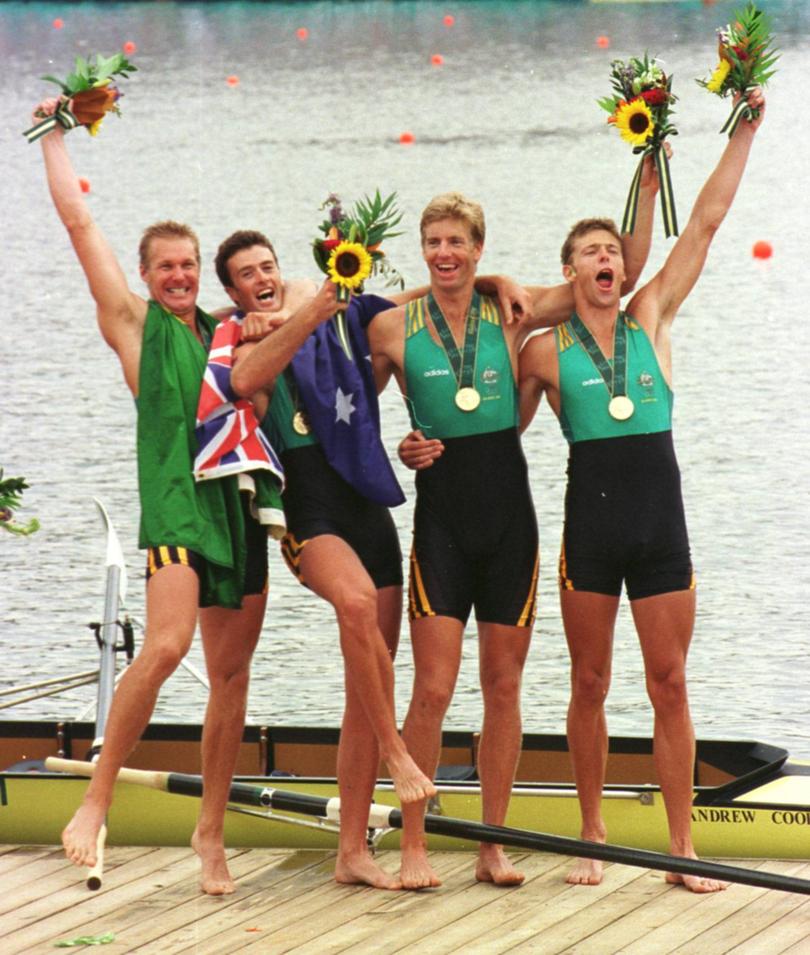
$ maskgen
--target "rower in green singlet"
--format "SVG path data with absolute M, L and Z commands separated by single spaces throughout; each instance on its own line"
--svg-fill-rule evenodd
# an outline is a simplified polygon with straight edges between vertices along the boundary
M 626 314 L 619 309 L 624 265 L 621 237 L 610 219 L 581 220 L 569 233 L 562 250 L 563 274 L 573 289 L 575 315 L 556 334 L 537 336 L 521 353 L 521 419 L 527 426 L 544 392 L 570 444 L 563 550 L 560 562 L 561 608 L 572 665 L 572 693 L 568 713 L 568 738 L 581 810 L 583 839 L 604 843 L 607 833 L 601 805 L 609 744 L 604 707 L 611 675 L 613 633 L 622 587 L 625 583 L 643 655 L 646 687 L 655 713 L 654 757 L 667 812 L 671 854 L 696 858 L 691 832 L 695 743 L 686 687 L 686 662 L 695 620 L 695 588 L 671 429 L 671 328 L 679 309 L 700 275 L 713 238 L 731 205 L 765 108 L 760 90 L 748 93 L 749 119 L 736 126 L 718 164 L 701 191 L 686 226 L 658 273 L 632 298 Z M 570 883 L 594 885 L 602 881 L 602 862 L 583 858 L 568 873 Z M 712 879 L 668 873 L 666 879 L 700 893 L 722 890 L 726 884 Z

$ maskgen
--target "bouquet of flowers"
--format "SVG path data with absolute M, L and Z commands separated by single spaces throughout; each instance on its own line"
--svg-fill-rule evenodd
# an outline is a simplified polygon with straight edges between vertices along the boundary
M 633 153 L 642 155 L 631 185 L 622 224 L 622 232 L 632 232 L 635 226 L 641 177 L 644 159 L 649 155 L 653 156 L 659 176 L 661 204 L 666 237 L 678 234 L 677 222 L 668 161 L 663 145 L 665 137 L 678 134 L 670 119 L 673 104 L 677 98 L 671 91 L 672 77 L 665 74 L 656 60 L 645 53 L 643 59 L 614 60 L 611 65 L 611 81 L 614 94 L 596 101 L 609 113 L 608 123 L 615 125 L 623 139 L 633 146 Z
M 75 71 L 64 80 L 48 75 L 41 78 L 59 85 L 62 92 L 62 99 L 55 113 L 24 132 L 29 142 L 33 142 L 50 132 L 59 124 L 67 131 L 81 125 L 86 127 L 91 135 L 97 135 L 104 116 L 110 111 L 120 116 L 118 101 L 122 95 L 113 81 L 114 76 L 127 78 L 128 74 L 137 70 L 121 53 L 107 58 L 97 53 L 95 59 L 76 56 Z
M 754 88 L 764 86 L 776 71 L 772 68 L 779 56 L 774 48 L 768 17 L 750 0 L 745 10 L 734 14 L 734 21 L 717 30 L 719 61 L 709 80 L 697 79 L 700 85 L 721 97 L 736 93 L 740 94 L 740 98 L 721 130 L 732 136 L 741 118 L 755 119 L 759 112 L 748 105 L 747 94 Z
M 40 525 L 36 518 L 32 518 L 25 526 L 15 523 L 12 511 L 20 506 L 22 491 L 29 486 L 23 478 L 13 478 L 3 479 L 3 469 L 0 467 L 0 528 L 19 535 L 30 535 L 39 529 Z
M 349 212 L 345 211 L 338 196 L 331 193 L 320 208 L 328 210 L 328 217 L 319 227 L 324 237 L 313 240 L 313 254 L 319 269 L 331 278 L 338 287 L 338 301 L 347 302 L 353 291 L 362 291 L 364 281 L 372 275 L 385 276 L 387 286 L 398 284 L 404 289 L 404 280 L 388 261 L 381 248 L 383 241 L 402 233 L 392 231 L 403 218 L 396 208 L 396 192 L 383 199 L 377 189 L 373 198 L 367 197 L 357 201 Z M 334 319 L 341 344 L 348 357 L 352 359 L 344 315 L 340 311 Z

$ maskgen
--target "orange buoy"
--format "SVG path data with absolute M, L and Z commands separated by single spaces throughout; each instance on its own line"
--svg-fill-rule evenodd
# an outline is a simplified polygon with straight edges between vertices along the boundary
M 415 137 L 413 133 L 409 131 L 405 131 L 400 134 L 399 140 L 400 144 L 407 145 L 413 144 L 415 141 Z
M 240 81 L 238 76 L 232 74 L 226 78 L 226 82 L 229 86 L 234 87 L 238 85 Z
M 439 53 L 431 55 L 431 64 L 435 66 L 439 66 L 443 65 L 444 61 L 443 56 Z
M 137 47 L 135 43 L 131 41 L 126 41 L 123 45 L 122 49 L 124 53 L 130 55 L 136 53 Z
M 773 253 L 772 244 L 764 240 L 760 240 L 755 242 L 752 248 L 752 253 L 755 258 L 760 259 L 769 259 Z
M 455 24 L 455 20 L 454 15 L 448 14 L 443 17 L 443 22 L 446 27 L 451 27 Z
M 605 49 L 610 46 L 610 38 L 605 35 L 599 35 L 596 39 L 596 44 L 598 48 Z
M 304 41 L 308 39 L 309 33 L 308 28 L 304 27 L 299 27 L 296 31 L 296 35 L 300 41 Z
M 54 29 L 62 29 L 64 26 L 64 22 L 62 18 L 57 18 L 54 19 L 52 24 Z
M 91 188 L 90 183 L 86 178 L 80 177 L 78 180 L 80 188 L 83 193 L 89 193 Z

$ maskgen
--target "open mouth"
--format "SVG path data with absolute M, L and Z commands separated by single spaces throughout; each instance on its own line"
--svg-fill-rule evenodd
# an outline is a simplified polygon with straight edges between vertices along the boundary
M 275 295 L 275 289 L 265 289 L 257 294 L 257 299 L 259 302 L 266 303 L 274 301 Z
M 603 289 L 608 290 L 612 288 L 614 276 L 613 269 L 606 268 L 599 271 L 596 277 L 596 281 L 598 286 Z

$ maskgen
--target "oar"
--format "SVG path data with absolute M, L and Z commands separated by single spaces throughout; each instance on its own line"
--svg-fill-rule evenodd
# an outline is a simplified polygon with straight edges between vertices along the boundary
M 715 863 L 689 859 L 651 851 L 588 841 L 428 814 L 425 818 L 425 832 L 455 838 L 601 860 L 652 869 L 810 895 L 810 880 Z M 340 800 L 242 783 L 232 783 L 229 796 L 231 802 L 324 817 L 337 822 L 340 817 Z M 202 777 L 193 775 L 121 768 L 117 781 L 146 786 L 175 794 L 201 796 L 203 789 Z M 402 828 L 402 815 L 400 809 L 372 803 L 369 815 L 369 828 Z M 89 763 L 52 757 L 45 759 L 46 769 L 92 777 L 95 766 Z
M 103 743 L 107 719 L 115 687 L 115 673 L 117 626 L 119 605 L 125 602 L 127 586 L 126 568 L 122 549 L 117 534 L 104 505 L 98 498 L 94 499 L 107 532 L 106 563 L 107 572 L 105 592 L 104 613 L 100 629 L 100 663 L 96 712 L 95 738 L 92 747 L 96 759 Z M 103 825 L 98 834 L 95 865 L 88 870 L 86 881 L 88 889 L 95 891 L 102 887 L 104 856 L 107 827 Z

